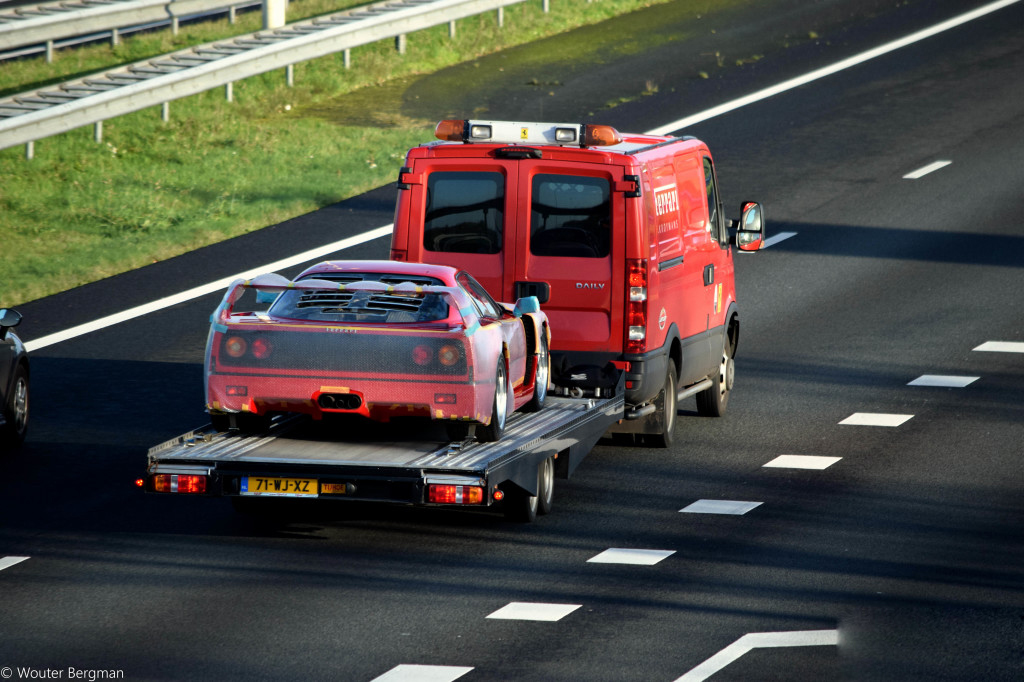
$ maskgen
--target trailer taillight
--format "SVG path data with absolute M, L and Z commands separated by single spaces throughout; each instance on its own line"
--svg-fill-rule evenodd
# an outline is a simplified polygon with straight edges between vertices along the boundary
M 158 474 L 153 476 L 153 488 L 154 492 L 173 493 L 202 494 L 206 492 L 207 477 L 203 475 L 183 474 Z
M 626 318 L 627 331 L 626 338 L 626 353 L 640 353 L 644 351 L 646 346 L 647 312 L 647 261 L 643 259 L 627 259 L 627 295 Z
M 428 502 L 439 504 L 482 504 L 484 499 L 484 489 L 479 486 L 444 484 L 430 484 L 428 488 Z

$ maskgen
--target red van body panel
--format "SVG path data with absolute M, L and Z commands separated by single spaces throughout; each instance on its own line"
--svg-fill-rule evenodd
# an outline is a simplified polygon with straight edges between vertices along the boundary
M 434 142 L 411 149 L 400 177 L 391 255 L 393 259 L 449 265 L 467 270 L 498 300 L 514 300 L 524 295 L 538 294 L 551 325 L 552 378 L 556 386 L 600 382 L 600 370 L 613 361 L 627 361 L 627 401 L 637 405 L 651 400 L 662 389 L 670 359 L 675 363 L 678 385 L 682 387 L 707 379 L 715 370 L 723 345 L 738 333 L 732 252 L 714 177 L 712 157 L 706 145 L 697 139 L 622 134 L 622 142 L 606 147 L 589 147 L 476 142 Z

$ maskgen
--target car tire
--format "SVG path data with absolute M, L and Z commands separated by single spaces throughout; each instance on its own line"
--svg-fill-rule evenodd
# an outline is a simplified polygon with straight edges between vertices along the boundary
M 712 386 L 696 395 L 696 402 L 698 414 L 707 417 L 722 417 L 726 412 L 730 393 L 734 383 L 735 371 L 732 342 L 727 338 L 724 345 L 720 361 L 716 372 L 711 376 Z
M 678 409 L 677 405 L 676 368 L 674 360 L 669 359 L 665 380 L 661 391 L 655 399 L 656 412 L 650 416 L 658 425 L 658 433 L 643 434 L 643 444 L 649 447 L 662 448 L 670 447 L 674 440 L 674 433 Z
M 533 395 L 530 400 L 522 409 L 526 412 L 536 412 L 542 409 L 546 400 L 550 378 L 550 355 L 545 333 L 542 332 L 538 346 L 537 359 L 534 375 L 534 388 Z
M 477 425 L 476 430 L 477 440 L 481 442 L 494 442 L 499 440 L 503 434 L 507 417 L 507 411 L 509 395 L 507 373 L 503 357 L 499 357 L 496 372 L 494 397 L 492 401 L 492 411 L 490 423 Z
M 3 408 L 5 423 L 0 429 L 0 447 L 11 449 L 15 449 L 21 446 L 27 435 L 29 419 L 29 378 L 28 371 L 23 364 L 19 364 L 15 369 L 10 393 Z

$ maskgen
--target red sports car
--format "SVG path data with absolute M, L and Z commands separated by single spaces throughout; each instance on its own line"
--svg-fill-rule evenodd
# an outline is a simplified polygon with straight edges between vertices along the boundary
M 475 422 L 478 441 L 499 440 L 508 417 L 514 409 L 539 410 L 547 397 L 549 370 L 549 324 L 535 297 L 522 298 L 513 306 L 495 302 L 470 274 L 445 266 L 389 261 L 331 261 L 312 266 L 292 281 L 274 273 L 232 283 L 212 317 L 205 364 L 207 409 L 216 428 L 257 431 L 265 427 L 272 412 L 300 412 L 321 419 L 324 413 L 356 413 L 382 422 L 403 414 L 452 421 L 452 434 L 463 434 Z M 248 305 L 250 297 L 263 309 Z

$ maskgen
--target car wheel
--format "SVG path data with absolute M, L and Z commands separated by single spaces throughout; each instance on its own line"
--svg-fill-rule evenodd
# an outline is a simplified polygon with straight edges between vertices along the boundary
M 9 395 L 3 412 L 6 423 L 0 429 L 0 438 L 3 446 L 13 449 L 19 447 L 24 441 L 27 434 L 29 414 L 29 381 L 28 372 L 24 365 L 19 364 L 15 370 L 12 385 L 12 389 Z
M 522 409 L 527 412 L 535 412 L 541 410 L 546 400 L 550 375 L 550 357 L 547 343 L 546 336 L 542 334 L 538 345 L 537 360 L 534 379 L 534 390 L 532 398 Z
M 666 448 L 670 446 L 674 439 L 674 431 L 676 423 L 677 407 L 676 369 L 674 360 L 669 359 L 663 388 L 654 401 L 657 410 L 651 417 L 658 425 L 658 431 L 654 433 L 643 434 L 643 443 L 649 447 Z
M 492 404 L 492 412 L 490 422 L 485 425 L 477 425 L 476 430 L 477 439 L 481 442 L 494 442 L 499 440 L 503 434 L 507 416 L 508 396 L 508 388 L 507 373 L 503 358 L 498 358 L 495 382 L 495 392 Z
M 733 346 L 730 340 L 726 338 L 717 372 L 711 376 L 712 386 L 696 395 L 696 400 L 698 415 L 709 417 L 720 417 L 725 414 L 731 390 L 734 383 L 735 368 L 732 350 Z

